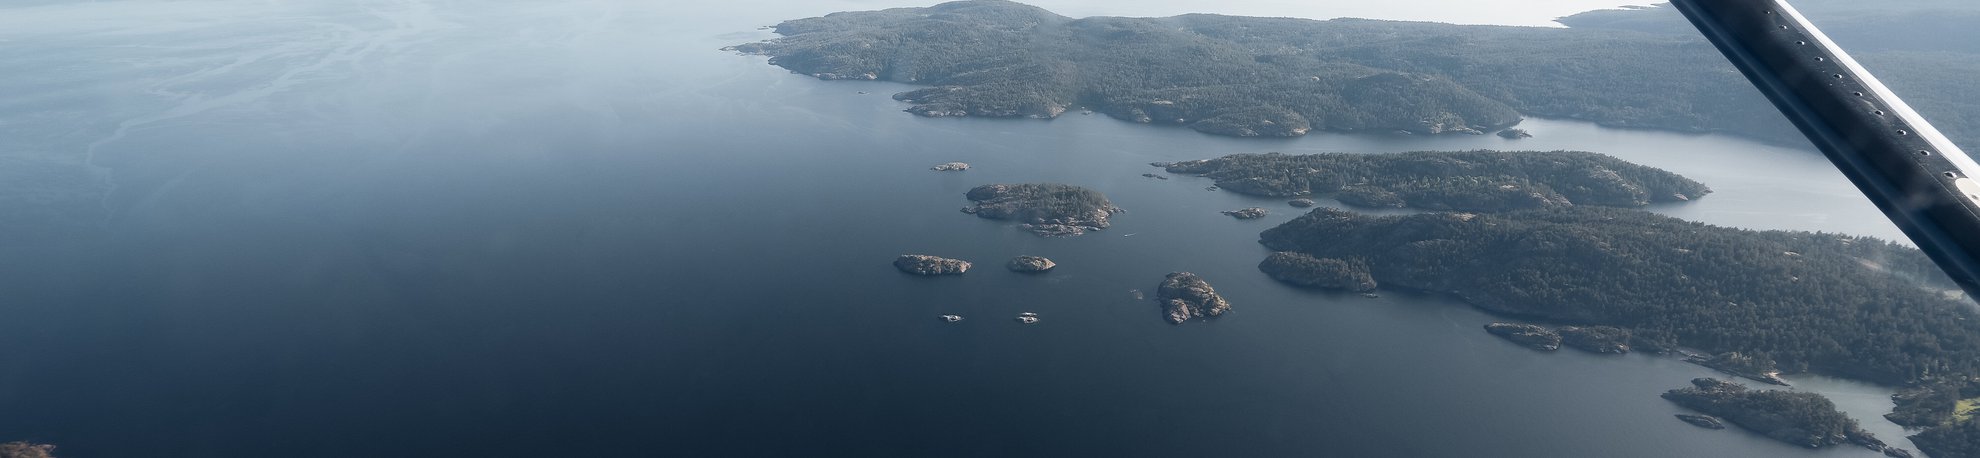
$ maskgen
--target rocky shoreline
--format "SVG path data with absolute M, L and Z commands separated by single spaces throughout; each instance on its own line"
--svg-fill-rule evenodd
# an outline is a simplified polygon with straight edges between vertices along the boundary
M 1196 274 L 1188 272 L 1176 272 L 1168 275 L 1158 288 L 1157 299 L 1162 305 L 1167 319 L 1174 324 L 1180 324 L 1194 318 L 1212 318 L 1220 316 L 1231 309 L 1231 304 L 1215 291 L 1209 283 Z
M 1061 184 L 1040 183 L 1036 184 L 996 184 L 980 186 L 969 191 L 965 197 L 974 204 L 961 210 L 965 213 L 988 219 L 1020 221 L 1020 227 L 1039 236 L 1050 237 L 1076 236 L 1110 227 L 1110 216 L 1123 212 L 1102 194 L 1085 188 Z
M 1040 273 L 1048 271 L 1056 267 L 1056 263 L 1048 258 L 1037 256 L 1024 255 L 1016 257 L 1011 260 L 1007 263 L 1007 269 L 1015 272 L 1026 273 Z
M 1498 322 L 1485 325 L 1485 330 L 1494 335 L 1532 349 L 1544 351 L 1554 351 L 1560 348 L 1562 340 L 1561 336 L 1553 331 L 1537 325 Z
M 967 272 L 973 265 L 966 261 L 935 256 L 914 254 L 905 254 L 898 257 L 893 263 L 895 267 L 904 272 L 917 275 L 928 276 L 961 275 Z
M 1854 445 L 1895 457 L 1910 457 L 1910 452 L 1890 446 L 1870 433 L 1861 429 L 1856 421 L 1837 409 L 1833 402 L 1820 394 L 1777 390 L 1754 390 L 1733 382 L 1709 378 L 1699 378 L 1692 381 L 1692 387 L 1670 390 L 1660 397 L 1686 408 L 1719 418 L 1740 427 L 1784 443 L 1815 449 L 1846 445 Z M 1714 422 L 1701 422 L 1679 416 L 1686 421 L 1706 427 Z

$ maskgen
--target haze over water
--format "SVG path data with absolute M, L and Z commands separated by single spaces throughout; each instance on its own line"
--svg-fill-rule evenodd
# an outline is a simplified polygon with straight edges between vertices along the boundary
M 720 6 L 598 0 L 566 2 L 58 3 L 0 8 L 0 101 L 0 158 L 92 170 L 104 232 L 77 241 L 0 245 L 0 439 L 58 443 L 65 457 L 143 456 L 718 455 L 986 455 L 1873 456 L 1858 448 L 1811 453 L 1740 431 L 1703 431 L 1677 421 L 1657 394 L 1713 372 L 1667 358 L 1531 352 L 1483 333 L 1491 317 L 1446 299 L 1388 291 L 1380 299 L 1294 290 L 1259 275 L 1257 233 L 1299 214 L 1279 201 L 1206 191 L 1202 178 L 1147 179 L 1148 163 L 1248 152 L 1393 151 L 1488 148 L 1594 150 L 1685 174 L 1713 186 L 1715 195 L 1656 211 L 1715 224 L 1897 236 L 1818 154 L 1724 137 L 1606 129 L 1572 121 L 1528 120 L 1534 139 L 1324 134 L 1289 140 L 1233 139 L 1074 114 L 1055 121 L 921 119 L 899 112 L 898 84 L 814 81 L 716 48 L 771 37 L 756 26 L 836 11 L 916 4 L 760 1 Z M 1057 181 L 1100 189 L 1126 210 L 1108 231 L 1051 240 L 959 213 L 963 192 L 979 183 Z M 1152 302 L 1131 297 L 1179 269 L 1203 274 L 1236 305 L 1232 316 L 1170 327 Z M 1888 442 L 1909 445 L 1880 415 L 1889 410 L 1888 388 L 1807 378 Z M 959 278 L 908 278 L 887 263 L 909 251 L 970 259 L 980 269 Z M 1045 277 L 1003 273 L 1001 262 L 1018 254 L 1048 255 L 1062 266 Z M 1183 3 L 1099 4 L 1065 14 L 1167 15 Z M 1579 3 L 1561 2 L 1469 22 L 1535 24 Z M 1323 17 L 1313 9 L 1272 13 L 1278 2 L 1218 2 L 1218 12 Z M 1392 19 L 1435 19 L 1436 3 L 1382 2 Z M 1256 205 L 1274 210 L 1265 220 L 1236 221 L 1215 212 Z M 948 160 L 976 165 L 960 175 L 925 170 Z M 1035 327 L 1009 321 L 1022 310 L 1044 317 Z

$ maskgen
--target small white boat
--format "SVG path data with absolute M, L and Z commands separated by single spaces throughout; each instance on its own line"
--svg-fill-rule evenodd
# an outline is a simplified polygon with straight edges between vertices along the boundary
M 1039 319 L 1034 316 L 1020 316 L 1016 318 L 1020 322 L 1024 324 L 1033 324 L 1037 323 Z
M 1029 312 L 1023 312 L 1018 315 L 1021 317 L 1035 317 L 1039 316 L 1035 313 Z
M 941 315 L 941 318 L 947 322 L 958 322 L 963 320 L 963 317 L 956 315 Z

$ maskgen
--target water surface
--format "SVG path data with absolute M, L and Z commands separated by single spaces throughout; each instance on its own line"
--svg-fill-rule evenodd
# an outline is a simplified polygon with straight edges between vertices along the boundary
M 769 36 L 755 26 L 876 3 L 759 1 L 716 8 L 665 2 L 371 2 L 336 4 L 198 2 L 55 4 L 0 9 L 0 68 L 23 69 L 0 82 L 0 157 L 90 169 L 99 223 L 74 240 L 0 247 L 0 438 L 60 443 L 66 456 L 813 455 L 829 451 L 861 455 L 1870 456 L 1858 448 L 1812 453 L 1737 431 L 1702 431 L 1670 418 L 1680 410 L 1655 395 L 1712 372 L 1667 358 L 1530 352 L 1480 331 L 1493 318 L 1447 299 L 1387 291 L 1380 299 L 1290 289 L 1258 274 L 1257 232 L 1297 215 L 1279 201 L 1208 191 L 1200 178 L 1144 179 L 1149 163 L 1240 153 L 1501 148 L 1594 150 L 1687 174 L 1717 189 L 1708 199 L 1656 211 L 1715 224 L 1896 236 L 1817 154 L 1725 137 L 1614 130 L 1568 121 L 1529 120 L 1534 139 L 1323 134 L 1288 140 L 1232 139 L 1077 114 L 1053 121 L 923 119 L 900 113 L 893 83 L 816 82 L 715 48 Z M 957 212 L 972 185 L 1027 181 L 1062 181 L 1102 190 L 1128 211 L 1108 230 L 1075 239 L 1045 239 Z M 1237 308 L 1219 321 L 1168 326 L 1153 303 L 1131 297 L 1178 269 L 1204 274 Z M 1904 442 L 1886 421 L 1888 389 L 1826 378 L 1802 384 L 1831 395 L 1888 441 Z M 971 259 L 983 267 L 961 278 L 910 278 L 887 264 L 908 251 Z M 1048 255 L 1062 266 L 1047 276 L 1021 276 L 996 268 L 1018 254 Z M 1259 204 L 1276 212 L 1261 221 L 1236 221 L 1217 212 Z M 930 173 L 926 167 L 954 160 L 976 165 L 966 173 Z M 1172 14 L 1159 3 L 1113 11 L 1109 14 Z M 1236 13 L 1275 7 L 1273 2 L 1223 2 Z M 1044 316 L 1034 327 L 1009 320 L 1023 310 Z

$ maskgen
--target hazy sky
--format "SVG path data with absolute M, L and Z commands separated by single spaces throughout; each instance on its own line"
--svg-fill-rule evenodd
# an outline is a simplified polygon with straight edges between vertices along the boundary
M 1580 12 L 1629 5 L 1646 5 L 1663 1 L 1657 0 L 1337 0 L 1019 0 L 1066 15 L 1077 17 L 1098 15 L 1121 16 L 1166 16 L 1189 13 L 1211 13 L 1254 16 L 1297 17 L 1319 19 L 1346 17 L 1447 22 L 1452 23 L 1557 26 L 1551 19 Z M 875 8 L 899 6 L 921 6 L 937 2 L 929 0 L 852 0 L 845 2 Z

